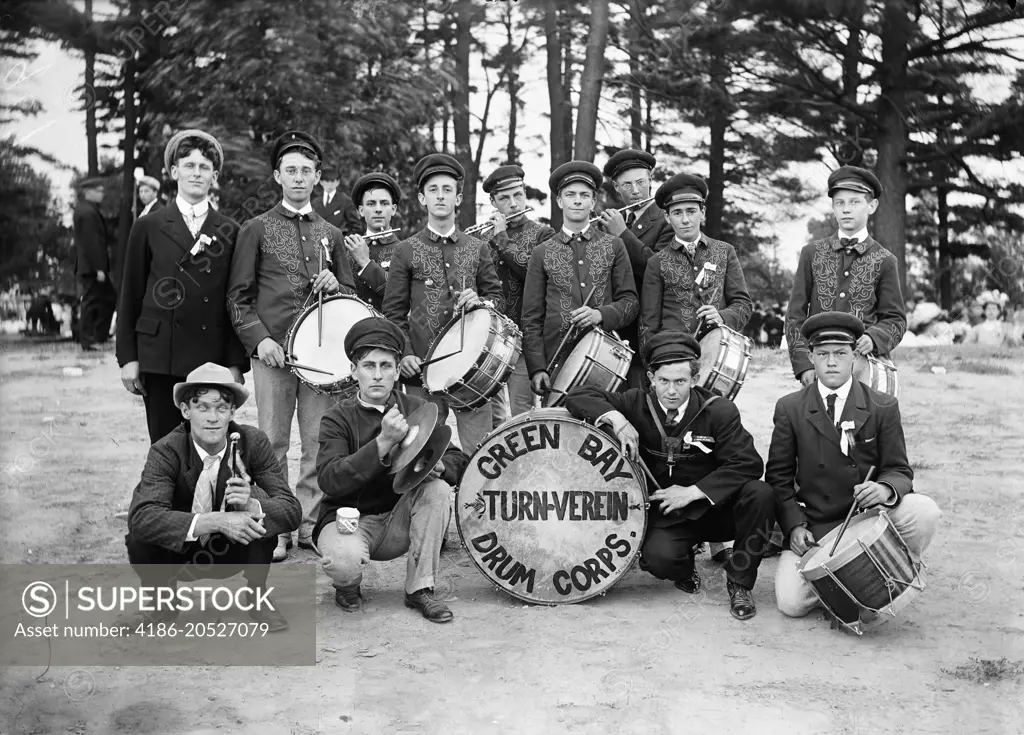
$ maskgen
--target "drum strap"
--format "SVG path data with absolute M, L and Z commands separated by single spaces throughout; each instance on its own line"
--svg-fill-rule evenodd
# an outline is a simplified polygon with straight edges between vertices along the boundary
M 655 425 L 662 439 L 662 457 L 666 457 L 669 473 L 672 477 L 676 460 L 676 454 L 682 445 L 683 437 L 679 435 L 694 422 L 703 410 L 716 400 L 719 396 L 713 396 L 708 399 L 686 425 L 678 429 L 675 436 L 668 436 L 663 426 L 654 402 L 649 392 L 645 397 Z M 660 453 L 651 452 L 656 456 Z

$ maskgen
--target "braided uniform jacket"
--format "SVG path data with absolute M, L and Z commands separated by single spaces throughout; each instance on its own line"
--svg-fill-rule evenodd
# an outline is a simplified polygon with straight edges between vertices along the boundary
M 528 220 L 524 215 L 515 226 L 508 226 L 507 231 L 495 234 L 489 241 L 498 277 L 501 283 L 505 306 L 504 313 L 520 327 L 523 302 L 523 293 L 530 256 L 537 245 L 553 237 L 556 233 L 551 227 Z

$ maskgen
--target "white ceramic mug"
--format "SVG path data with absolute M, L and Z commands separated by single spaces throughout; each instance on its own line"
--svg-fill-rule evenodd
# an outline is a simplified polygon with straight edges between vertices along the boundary
M 347 507 L 343 507 L 338 509 L 336 518 L 337 528 L 340 533 L 347 534 L 354 534 L 358 529 L 360 513 L 356 508 Z

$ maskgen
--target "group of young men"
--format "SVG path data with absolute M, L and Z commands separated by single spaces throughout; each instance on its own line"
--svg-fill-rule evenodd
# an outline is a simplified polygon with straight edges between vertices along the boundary
M 186 130 L 170 139 L 164 165 L 179 189 L 174 202 L 137 220 L 128 244 L 116 352 L 126 390 L 144 396 L 153 447 L 132 505 L 127 542 L 131 563 L 188 564 L 216 538 L 259 549 L 258 558 L 284 559 L 293 539 L 321 553 L 342 610 L 361 609 L 361 568 L 371 560 L 409 554 L 405 601 L 433 622 L 449 622 L 453 613 L 432 595 L 450 499 L 472 449 L 495 426 L 494 402 L 455 414 L 459 439 L 414 491 L 396 495 L 388 469 L 393 448 L 405 438 L 410 413 L 429 400 L 448 416 L 445 395 L 426 392 L 421 383 L 422 364 L 440 331 L 462 311 L 486 305 L 503 312 L 523 331 L 523 354 L 507 384 L 512 412 L 525 412 L 552 386 L 548 366 L 563 336 L 592 329 L 619 330 L 637 351 L 622 394 L 580 389 L 567 395 L 566 408 L 579 418 L 608 426 L 628 448 L 644 456 L 655 476 L 651 530 L 642 547 L 641 567 L 691 593 L 701 589 L 692 554 L 699 541 L 737 541 L 726 566 L 732 615 L 744 620 L 756 613 L 751 591 L 776 517 L 783 525 L 790 555 L 802 553 L 857 500 L 862 508 L 881 503 L 907 509 L 905 527 L 919 529 L 916 554 L 928 544 L 938 512 L 933 503 L 905 502 L 911 481 L 896 404 L 852 380 L 853 352 L 887 354 L 903 334 L 888 288 L 902 309 L 893 256 L 866 235 L 880 186 L 870 172 L 845 166 L 830 177 L 829 190 L 843 236 L 812 243 L 802 253 L 786 328 L 796 374 L 806 388 L 779 401 L 767 475 L 734 404 L 697 386 L 701 330 L 722 324 L 741 331 L 752 308 L 733 246 L 700 232 L 708 184 L 689 173 L 672 176 L 649 201 L 654 157 L 643 151 L 621 151 L 601 170 L 589 162 L 572 161 L 554 169 L 548 182 L 564 218 L 559 233 L 526 217 L 524 170 L 516 165 L 501 166 L 483 182 L 495 208 L 487 241 L 468 235 L 455 224 L 465 172 L 455 158 L 429 154 L 414 167 L 416 194 L 427 215 L 427 226 L 405 240 L 364 237 L 388 230 L 403 192 L 395 180 L 380 172 L 359 177 L 348 203 L 334 180 L 310 201 L 323 176 L 323 152 L 312 135 L 288 131 L 272 146 L 271 163 L 283 200 L 241 226 L 209 208 L 205 198 L 223 166 L 223 153 L 215 138 L 200 130 Z M 290 371 L 283 345 L 289 327 L 319 293 L 356 295 L 384 314 L 355 324 L 344 341 L 359 393 L 341 402 L 315 391 Z M 251 370 L 260 428 L 245 431 L 251 487 L 245 498 L 228 494 L 240 484 L 220 466 L 235 411 L 250 392 L 233 390 Z M 791 578 L 787 561 L 776 578 L 782 612 L 804 615 L 813 598 Z M 632 208 L 592 214 L 606 175 Z M 814 435 L 806 433 L 800 413 L 825 412 L 824 385 L 843 398 Z M 301 455 L 294 493 L 288 491 L 287 451 L 297 410 Z M 341 507 L 357 508 L 362 515 L 357 534 L 340 534 L 332 521 Z M 865 436 L 853 447 L 841 447 L 837 426 L 850 413 Z M 841 450 L 845 471 L 811 473 L 809 468 Z M 869 463 L 880 466 L 879 482 L 860 482 Z M 366 229 L 356 230 L 349 214 L 355 208 Z

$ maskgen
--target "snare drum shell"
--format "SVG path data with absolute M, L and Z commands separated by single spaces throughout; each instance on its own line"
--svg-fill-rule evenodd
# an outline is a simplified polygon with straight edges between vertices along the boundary
M 730 400 L 736 397 L 745 380 L 751 357 L 752 340 L 727 326 L 723 325 L 710 332 L 701 339 L 701 368 L 696 384 Z
M 629 366 L 634 352 L 627 344 L 602 329 L 595 328 L 578 336 L 576 340 L 563 350 L 563 355 L 558 357 L 551 379 L 552 390 L 544 399 L 544 407 L 557 407 L 564 403 L 565 395 L 574 388 L 584 385 L 590 385 L 606 391 L 616 391 L 626 379 Z
M 888 357 L 865 356 L 857 355 L 854 366 L 854 377 L 861 382 L 875 390 L 899 399 L 901 392 L 901 388 L 898 370 L 895 363 Z

